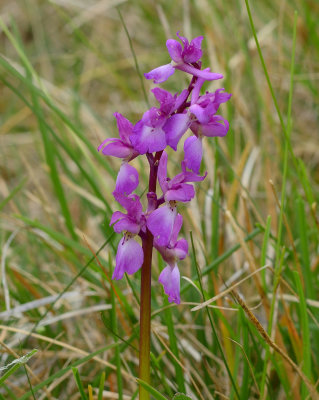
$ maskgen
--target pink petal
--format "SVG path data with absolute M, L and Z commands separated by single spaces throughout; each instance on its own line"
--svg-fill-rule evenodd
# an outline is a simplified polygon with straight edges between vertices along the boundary
M 184 146 L 185 158 L 184 160 L 186 164 L 187 168 L 191 169 L 193 171 L 198 174 L 199 173 L 203 152 L 202 144 L 202 140 L 195 136 L 191 136 L 185 141 Z
M 176 207 L 169 206 L 171 204 L 167 204 L 157 209 L 150 214 L 147 220 L 147 226 L 148 228 L 154 236 L 154 239 L 159 246 L 166 246 L 169 244 L 177 212 Z
M 167 183 L 167 164 L 168 156 L 166 152 L 164 150 L 163 152 L 160 159 L 158 169 L 158 180 L 162 190 L 164 194 L 165 194 L 168 188 Z
M 160 127 L 152 127 L 146 125 L 141 121 L 136 124 L 134 130 L 134 134 L 130 138 L 132 143 L 134 147 L 140 154 L 144 154 L 147 152 L 155 152 L 163 150 L 167 144 L 164 130 Z
M 133 124 L 127 119 L 122 115 L 120 113 L 116 112 L 114 115 L 117 121 L 117 125 L 119 133 L 119 135 L 123 142 L 129 145 L 130 144 L 129 137 L 129 136 L 132 132 L 133 128 Z
M 115 139 L 117 140 L 109 144 L 103 148 L 102 153 L 105 155 L 113 156 L 119 158 L 123 158 L 123 159 L 127 158 L 132 155 L 132 148 L 125 144 L 119 139 Z
M 187 256 L 188 252 L 188 243 L 186 239 L 182 238 L 176 244 L 174 248 L 175 256 L 180 260 L 182 260 Z
M 148 79 L 152 79 L 154 83 L 158 84 L 159 83 L 165 82 L 175 71 L 174 67 L 170 64 L 167 64 L 156 68 L 149 72 L 144 74 L 145 78 Z
M 121 218 L 126 217 L 126 214 L 123 213 L 119 211 L 115 211 L 112 216 L 111 219 L 109 226 L 110 224 L 110 226 L 120 219 Z
M 117 280 L 123 277 L 125 272 L 132 274 L 139 270 L 142 265 L 144 258 L 142 247 L 132 238 L 127 240 L 124 236 L 119 243 L 116 258 L 116 266 L 114 270 L 112 278 Z
M 195 191 L 192 185 L 187 184 L 183 183 L 185 184 L 181 184 L 179 188 L 176 188 L 168 190 L 164 196 L 166 201 L 172 201 L 189 202 L 195 195 Z
M 189 111 L 196 116 L 197 120 L 202 124 L 207 124 L 209 121 L 211 117 L 210 109 L 201 107 L 201 106 L 197 104 L 193 104 L 193 105 L 189 107 Z
M 176 218 L 175 219 L 173 228 L 170 242 L 170 246 L 174 246 L 176 242 L 183 222 L 183 218 L 181 214 L 177 214 Z
M 159 277 L 159 282 L 162 283 L 165 292 L 168 296 L 168 300 L 171 304 L 171 302 L 175 302 L 176 304 L 180 304 L 180 275 L 179 270 L 176 264 L 175 265 L 172 269 L 169 265 L 164 268 Z
M 140 230 L 140 226 L 137 222 L 126 216 L 125 217 L 118 221 L 113 227 L 113 228 L 116 233 L 120 233 L 124 231 L 127 231 L 134 234 L 138 234 Z
M 184 62 L 189 63 L 194 63 L 198 61 L 202 56 L 201 43 L 203 39 L 203 35 L 198 37 L 194 38 L 187 47 L 185 45 L 185 48 L 183 52 L 183 58 Z
M 139 196 L 135 194 L 132 194 L 128 196 L 126 196 L 121 193 L 115 192 L 114 190 L 113 195 L 116 201 L 123 207 L 127 210 L 127 212 L 137 220 L 141 217 L 142 211 L 142 207 Z
M 189 116 L 186 114 L 175 114 L 169 118 L 165 124 L 163 128 L 165 130 L 167 143 L 170 146 L 176 151 L 177 150 L 177 146 L 179 141 L 183 135 L 187 130 L 189 125 Z
M 204 136 L 211 137 L 217 137 L 215 136 L 221 137 L 225 136 L 227 133 L 229 128 L 229 124 L 227 120 L 221 117 L 222 116 L 215 115 L 213 118 L 213 122 L 211 122 L 207 124 L 201 126 L 201 132 Z
M 182 47 L 180 43 L 175 40 L 171 39 L 169 39 L 168 41 L 167 39 L 166 45 L 169 53 L 172 60 L 178 63 L 182 61 Z
M 137 170 L 134 167 L 127 163 L 123 163 L 119 171 L 116 182 L 116 186 L 115 191 L 123 194 L 128 195 L 132 193 L 137 187 L 139 183 L 139 178 Z
M 218 73 L 206 72 L 208 71 L 198 69 L 188 64 L 183 63 L 185 64 L 179 64 L 174 67 L 176 68 L 197 77 L 202 78 L 209 81 L 223 78 L 223 75 Z

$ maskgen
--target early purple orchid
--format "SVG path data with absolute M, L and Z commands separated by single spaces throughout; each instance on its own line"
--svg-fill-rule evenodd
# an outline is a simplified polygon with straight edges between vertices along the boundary
M 150 153 L 160 151 L 166 148 L 167 144 L 166 138 L 167 132 L 175 128 L 169 122 L 169 116 L 179 108 L 186 100 L 189 94 L 188 90 L 184 90 L 180 95 L 175 94 L 174 96 L 166 90 L 160 88 L 156 88 L 152 90 L 155 97 L 160 102 L 160 108 L 153 107 L 144 113 L 142 118 L 134 127 L 131 135 L 130 136 L 130 140 L 135 149 L 141 154 Z
M 160 274 L 159 279 L 170 302 L 180 303 L 180 274 L 177 262 L 184 259 L 188 253 L 188 244 L 186 239 L 178 237 L 182 227 L 183 217 L 177 210 L 178 202 L 188 203 L 196 196 L 193 183 L 203 181 L 207 174 L 199 175 L 203 152 L 202 140 L 204 136 L 208 137 L 225 136 L 229 128 L 228 120 L 217 114 L 221 104 L 229 100 L 232 95 L 221 89 L 200 94 L 204 82 L 223 78 L 222 74 L 211 72 L 210 68 L 201 69 L 202 45 L 203 37 L 199 36 L 190 41 L 176 33 L 182 44 L 178 40 L 170 39 L 165 43 L 172 62 L 154 69 L 143 75 L 157 83 L 165 82 L 177 69 L 193 76 L 189 86 L 180 93 L 173 94 L 157 86 L 151 90 L 160 106 L 148 109 L 139 121 L 134 125 L 119 113 L 115 113 L 120 137 L 107 139 L 97 149 L 104 154 L 123 159 L 117 178 L 113 197 L 127 212 L 114 211 L 110 223 L 117 233 L 124 233 L 118 245 L 113 279 L 121 279 L 125 273 L 132 274 L 142 268 L 142 272 L 151 269 L 152 248 L 155 247 L 167 264 Z M 145 154 L 150 165 L 149 188 L 146 198 L 147 206 L 144 212 L 140 197 L 133 193 L 139 185 L 139 176 L 137 171 L 130 163 L 134 158 Z M 184 141 L 184 158 L 181 164 L 181 171 L 170 179 L 167 173 L 168 155 L 165 150 L 168 145 L 176 152 L 180 140 L 189 129 L 193 134 Z M 162 196 L 158 197 L 156 193 L 157 181 L 162 191 Z
M 129 161 L 140 155 L 133 147 L 131 142 L 129 138 L 133 130 L 133 126 L 129 120 L 128 120 L 119 113 L 115 113 L 114 115 L 117 119 L 117 123 L 120 139 L 116 138 L 109 138 L 103 141 L 99 147 L 98 146 L 98 151 L 102 150 L 102 154 L 121 158 Z
M 119 243 L 116 259 L 116 265 L 112 279 L 121 279 L 125 272 L 132 274 L 136 272 L 142 265 L 144 257 L 142 247 L 135 241 L 134 236 L 138 234 L 141 230 L 145 232 L 146 226 L 145 217 L 142 211 L 142 205 L 140 202 L 139 196 L 135 194 L 130 194 L 128 197 L 121 193 L 113 192 L 114 198 L 127 210 L 127 214 L 117 211 L 113 213 L 110 223 L 110 225 L 114 224 L 113 228 L 115 232 L 119 233 L 124 231 L 124 236 Z
M 203 70 L 193 65 L 198 62 L 202 55 L 201 44 L 203 37 L 201 36 L 195 38 L 189 43 L 185 37 L 179 35 L 177 31 L 177 35 L 182 42 L 184 47 L 176 40 L 170 38 L 166 43 L 167 49 L 172 60 L 172 63 L 158 67 L 143 75 L 148 79 L 152 79 L 156 84 L 165 82 L 175 71 L 176 68 L 199 78 L 202 78 L 209 81 L 223 78 L 223 74 L 211 73 L 209 69 Z
M 188 252 L 188 242 L 184 239 L 177 240 L 182 225 L 183 219 L 179 213 L 176 218 L 169 243 L 166 247 L 160 246 L 155 240 L 155 246 L 162 256 L 163 260 L 167 262 L 167 266 L 164 268 L 159 277 L 159 282 L 163 284 L 164 290 L 168 297 L 169 302 L 175 302 L 176 304 L 180 304 L 180 275 L 177 263 L 178 260 L 183 260 L 187 256 Z

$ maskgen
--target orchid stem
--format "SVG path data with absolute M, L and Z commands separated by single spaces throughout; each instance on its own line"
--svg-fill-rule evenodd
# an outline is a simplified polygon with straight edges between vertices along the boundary
M 153 244 L 153 235 L 148 229 L 143 239 L 143 245 L 144 259 L 141 272 L 141 287 L 140 310 L 140 335 L 139 368 L 139 378 L 150 385 L 150 350 L 151 328 L 151 268 Z M 152 154 L 146 154 L 150 165 L 149 188 L 149 192 L 156 193 L 156 185 L 158 165 L 158 161 L 162 153 L 163 152 L 157 152 L 154 158 Z M 150 393 L 140 385 L 139 390 L 139 400 L 150 400 Z
M 144 260 L 141 273 L 141 290 L 140 313 L 140 340 L 139 363 L 139 378 L 147 383 L 150 383 L 150 355 L 151 307 L 151 265 L 152 259 L 153 237 L 150 231 L 147 231 L 146 237 L 143 242 Z M 150 393 L 140 385 L 139 392 L 139 400 L 150 400 Z

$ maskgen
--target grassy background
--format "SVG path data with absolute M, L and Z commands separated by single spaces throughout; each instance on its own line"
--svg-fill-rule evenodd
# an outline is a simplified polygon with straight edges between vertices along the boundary
M 1 382 L 0 399 L 137 399 L 138 326 L 139 304 L 139 273 L 122 281 L 110 283 L 118 237 L 108 225 L 112 212 L 118 208 L 111 195 L 120 160 L 103 157 L 95 150 L 103 139 L 118 136 L 113 112 L 118 111 L 135 123 L 147 107 L 127 36 L 116 7 L 120 9 L 142 73 L 168 62 L 165 41 L 179 30 L 188 38 L 204 34 L 204 65 L 224 74 L 225 80 L 206 85 L 207 91 L 222 86 L 234 96 L 222 110 L 231 127 L 226 139 L 206 140 L 203 168 L 209 175 L 197 188 L 197 198 L 189 205 L 180 207 L 184 220 L 184 235 L 192 244 L 189 258 L 180 263 L 182 278 L 182 304 L 169 306 L 157 279 L 163 263 L 154 255 L 152 310 L 152 386 L 169 400 L 177 391 L 187 393 L 192 399 L 304 399 L 315 398 L 314 388 L 319 378 L 318 230 L 319 158 L 318 120 L 319 38 L 316 22 L 319 17 L 319 3 L 315 1 L 261 1 L 252 3 L 252 17 L 273 91 L 272 95 L 255 41 L 244 1 L 143 1 L 1 0 L 0 57 L 0 235 L 1 275 L 0 346 L 2 367 L 35 348 L 39 351 L 25 364 L 10 370 Z M 188 81 L 184 74 L 177 72 L 163 87 L 180 92 Z M 140 194 L 147 183 L 146 162 L 135 160 L 142 181 Z M 171 152 L 170 174 L 177 171 L 182 154 Z M 207 308 L 192 311 L 193 307 L 220 294 Z M 295 9 L 298 14 L 293 55 Z M 225 290 L 245 278 L 232 293 Z M 144 82 L 148 94 L 151 86 Z M 254 314 L 263 328 L 253 318 Z

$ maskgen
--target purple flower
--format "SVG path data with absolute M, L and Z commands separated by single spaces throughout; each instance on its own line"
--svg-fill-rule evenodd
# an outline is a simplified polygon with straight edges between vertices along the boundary
M 118 233 L 125 231 L 127 231 L 133 234 L 139 234 L 140 230 L 145 231 L 145 217 L 142 211 L 142 206 L 138 195 L 133 194 L 126 196 L 121 193 L 113 192 L 114 197 L 122 206 L 122 207 L 126 209 L 127 215 L 119 211 L 114 212 L 111 218 L 110 225 L 115 224 L 113 227 L 114 231 Z
M 137 170 L 126 162 L 121 165 L 117 178 L 115 192 L 127 195 L 131 194 L 137 187 L 139 183 L 139 178 Z
M 116 258 L 116 265 L 113 274 L 112 279 L 118 280 L 123 278 L 125 272 L 132 274 L 139 270 L 143 263 L 144 257 L 143 250 L 141 246 L 132 238 L 134 236 L 130 233 L 126 232 L 126 233 L 119 243 Z
M 168 265 L 164 268 L 159 277 L 159 282 L 163 284 L 164 290 L 168 297 L 169 302 L 175 302 L 176 304 L 180 304 L 180 274 L 177 265 L 177 261 L 183 259 L 187 256 L 188 252 L 188 242 L 184 239 L 177 240 L 178 235 L 181 228 L 183 219 L 179 213 L 175 220 L 171 237 L 169 244 L 166 247 L 160 246 L 155 242 L 155 246 L 162 256 L 164 260 Z
M 174 67 L 170 64 L 166 64 L 166 65 L 161 66 L 154 69 L 148 73 L 145 73 L 144 75 L 146 79 L 152 79 L 155 84 L 158 84 L 166 81 L 175 71 Z
M 224 89 L 219 89 L 212 93 L 207 93 L 203 96 L 199 96 L 199 92 L 204 80 L 199 78 L 195 85 L 190 105 L 188 111 L 182 114 L 175 114 L 171 116 L 165 125 L 166 138 L 167 144 L 177 151 L 178 142 L 189 127 L 195 135 L 187 139 L 184 144 L 185 160 L 187 167 L 196 173 L 199 173 L 203 153 L 202 142 L 202 137 L 206 136 L 210 137 L 223 136 L 227 134 L 229 127 L 228 121 L 216 114 L 221 104 L 229 100 L 231 94 L 224 92 Z
M 149 230 L 150 230 L 154 237 L 154 241 L 160 246 L 166 246 L 169 244 L 173 230 L 175 219 L 177 215 L 176 202 L 174 201 L 170 201 L 163 206 L 155 210 L 148 216 L 147 221 L 147 226 Z
M 162 271 L 159 277 L 159 282 L 163 285 L 165 293 L 168 295 L 168 300 L 171 304 L 171 302 L 175 302 L 176 304 L 180 304 L 180 273 L 176 263 L 172 268 L 169 264 Z
M 183 46 L 177 41 L 173 39 L 167 40 L 166 45 L 170 56 L 172 60 L 171 64 L 167 64 L 157 68 L 143 75 L 148 79 L 153 79 L 154 83 L 161 83 L 165 81 L 174 73 L 175 69 L 179 69 L 192 75 L 207 80 L 212 80 L 221 79 L 224 75 L 216 73 L 212 73 L 209 69 L 201 70 L 193 65 L 202 57 L 201 43 L 204 37 L 200 36 L 195 38 L 189 43 L 187 39 L 179 35 L 177 31 L 177 35 L 182 42 Z
M 195 195 L 194 186 L 187 183 L 188 182 L 202 181 L 206 178 L 207 172 L 204 176 L 200 176 L 196 174 L 186 171 L 185 167 L 185 163 L 182 164 L 183 171 L 170 180 L 167 176 L 167 164 L 168 156 L 165 150 L 162 154 L 159 164 L 158 173 L 158 177 L 159 183 L 163 192 L 164 197 L 165 201 L 176 201 L 187 202 L 191 200 Z
M 98 146 L 98 151 L 102 150 L 102 154 L 116 157 L 125 159 L 125 160 L 129 161 L 138 156 L 139 154 L 133 147 L 131 143 L 129 138 L 133 130 L 133 126 L 130 121 L 123 116 L 119 113 L 114 114 L 117 120 L 117 124 L 120 138 L 109 138 L 103 141 L 99 147 Z
M 166 126 L 169 116 L 181 106 L 187 98 L 189 93 L 186 89 L 179 95 L 175 94 L 174 96 L 166 90 L 159 88 L 152 89 L 152 92 L 160 104 L 160 108 L 153 107 L 145 112 L 141 120 L 137 122 L 130 136 L 130 140 L 135 149 L 141 154 L 145 154 L 147 152 L 155 152 L 163 150 L 167 146 L 166 137 Z

